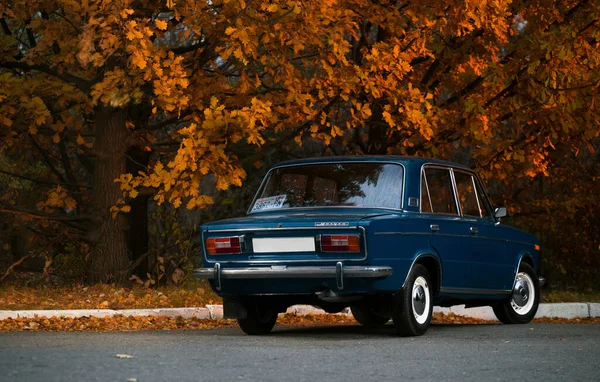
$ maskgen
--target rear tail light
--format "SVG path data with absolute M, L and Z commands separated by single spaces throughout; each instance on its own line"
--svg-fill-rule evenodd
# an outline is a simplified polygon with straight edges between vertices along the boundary
M 321 252 L 360 252 L 360 244 L 358 235 L 322 235 L 320 239 L 321 247 Z
M 244 252 L 244 236 L 235 236 L 231 237 L 210 238 L 206 239 L 206 247 L 208 254 L 214 255 L 215 254 L 239 254 Z

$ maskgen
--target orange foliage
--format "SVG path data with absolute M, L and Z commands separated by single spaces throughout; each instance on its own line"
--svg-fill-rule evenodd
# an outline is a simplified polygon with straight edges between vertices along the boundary
M 118 316 L 100 318 L 93 317 L 71 318 L 59 317 L 43 318 L 39 317 L 33 318 L 24 318 L 0 320 L 0 332 L 31 331 L 84 331 L 109 332 L 151 330 L 199 330 L 238 327 L 235 320 L 220 319 L 214 320 L 190 318 L 190 319 L 155 316 L 148 317 Z M 277 326 L 302 327 L 352 325 L 358 325 L 351 316 L 330 314 L 316 315 L 296 316 L 292 314 L 279 315 Z M 494 321 L 485 321 L 471 318 L 452 315 L 435 314 L 433 318 L 433 325 L 448 324 L 464 324 L 469 325 L 492 324 L 499 324 Z M 588 318 L 584 319 L 537 319 L 532 323 L 571 324 L 600 324 L 600 318 Z
M 38 194 L 38 214 L 44 217 L 93 220 L 88 226 L 72 223 L 69 227 L 86 230 L 96 226 L 116 237 L 121 231 L 106 221 L 111 205 L 113 217 L 130 210 L 129 201 L 150 190 L 156 202 L 201 209 L 215 201 L 199 191 L 202 179 L 213 177 L 218 191 L 241 185 L 246 176 L 244 165 L 256 162 L 267 149 L 316 141 L 329 153 L 406 154 L 458 159 L 477 168 L 485 178 L 503 181 L 506 201 L 529 185 L 531 178 L 547 176 L 597 158 L 600 122 L 597 100 L 600 75 L 599 1 L 426 0 L 411 2 L 361 0 L 183 1 L 158 2 L 123 0 L 84 2 L 67 0 L 17 0 L 0 4 L 2 31 L 0 38 L 0 149 L 23 161 L 32 147 L 39 151 L 36 158 L 51 164 L 44 175 L 55 187 Z M 82 173 L 91 160 L 116 157 L 119 176 L 105 195 L 92 195 L 77 183 L 89 178 Z M 573 210 L 590 206 L 590 173 L 574 177 L 566 172 L 559 181 L 581 185 L 569 194 L 574 201 Z M 125 174 L 126 148 L 143 147 L 154 153 L 147 171 Z M 98 138 L 107 130 L 107 115 L 120 124 L 117 150 Z M 562 207 L 564 199 L 522 199 L 524 209 Z M 95 172 L 93 184 L 110 185 L 114 179 L 99 179 L 105 172 Z
M 213 293 L 207 283 L 203 283 L 202 286 L 192 289 L 170 286 L 157 289 L 145 288 L 138 286 L 131 288 L 118 287 L 110 285 L 100 284 L 89 286 L 80 285 L 59 287 L 42 287 L 38 288 L 7 286 L 0 288 L 0 310 L 12 310 L 83 309 L 123 309 L 146 308 L 197 307 L 202 307 L 208 304 L 221 304 L 221 299 Z

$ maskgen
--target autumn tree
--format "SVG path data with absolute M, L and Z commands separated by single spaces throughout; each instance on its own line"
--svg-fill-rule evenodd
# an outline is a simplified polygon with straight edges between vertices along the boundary
M 0 4 L 2 35 L 0 42 L 0 118 L 3 153 L 26 168 L 43 162 L 46 171 L 27 177 L 42 189 L 36 207 L 22 205 L 7 197 L 1 203 L 2 212 L 41 222 L 59 221 L 90 245 L 88 281 L 123 281 L 131 269 L 126 235 L 144 222 L 145 198 L 197 210 L 215 202 L 200 191 L 199 182 L 210 176 L 219 190 L 241 185 L 249 165 L 261 162 L 270 151 L 318 142 L 325 154 L 404 154 L 451 158 L 477 168 L 487 179 L 496 179 L 495 194 L 524 214 L 552 210 L 565 201 L 529 192 L 551 175 L 562 174 L 555 181 L 580 185 L 566 196 L 582 209 L 598 203 L 585 197 L 599 174 L 588 164 L 597 162 L 599 112 L 596 103 L 599 81 L 599 3 L 585 0 L 552 1 L 470 0 L 454 1 L 284 0 L 263 2 L 238 0 L 196 1 L 55 1 L 13 1 Z M 6 176 L 20 177 L 24 172 L 3 170 Z M 145 248 L 132 249 L 136 239 L 129 241 L 129 252 L 144 252 Z

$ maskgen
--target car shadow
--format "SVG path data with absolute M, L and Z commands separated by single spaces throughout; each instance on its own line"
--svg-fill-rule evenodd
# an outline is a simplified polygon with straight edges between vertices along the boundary
M 270 336 L 283 337 L 299 337 L 314 336 L 320 338 L 335 338 L 378 337 L 386 338 L 393 337 L 401 337 L 396 331 L 392 323 L 389 323 L 384 326 L 376 328 L 369 328 L 359 325 L 338 325 L 297 327 L 293 326 L 276 326 Z M 444 333 L 450 330 L 455 331 L 471 330 L 476 327 L 495 326 L 500 324 L 432 324 L 425 335 L 432 335 Z

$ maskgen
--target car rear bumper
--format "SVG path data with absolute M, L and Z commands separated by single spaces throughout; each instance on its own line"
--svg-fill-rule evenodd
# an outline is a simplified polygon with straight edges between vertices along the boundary
M 201 279 L 211 279 L 215 281 L 215 286 L 217 290 L 221 290 L 221 280 L 226 279 L 304 279 L 327 278 L 335 278 L 338 289 L 343 289 L 344 278 L 364 278 L 375 279 L 388 277 L 392 274 L 393 268 L 386 266 L 344 266 L 342 262 L 338 262 L 335 266 L 274 266 L 222 268 L 220 263 L 216 263 L 214 268 L 199 268 L 194 270 L 194 277 Z

